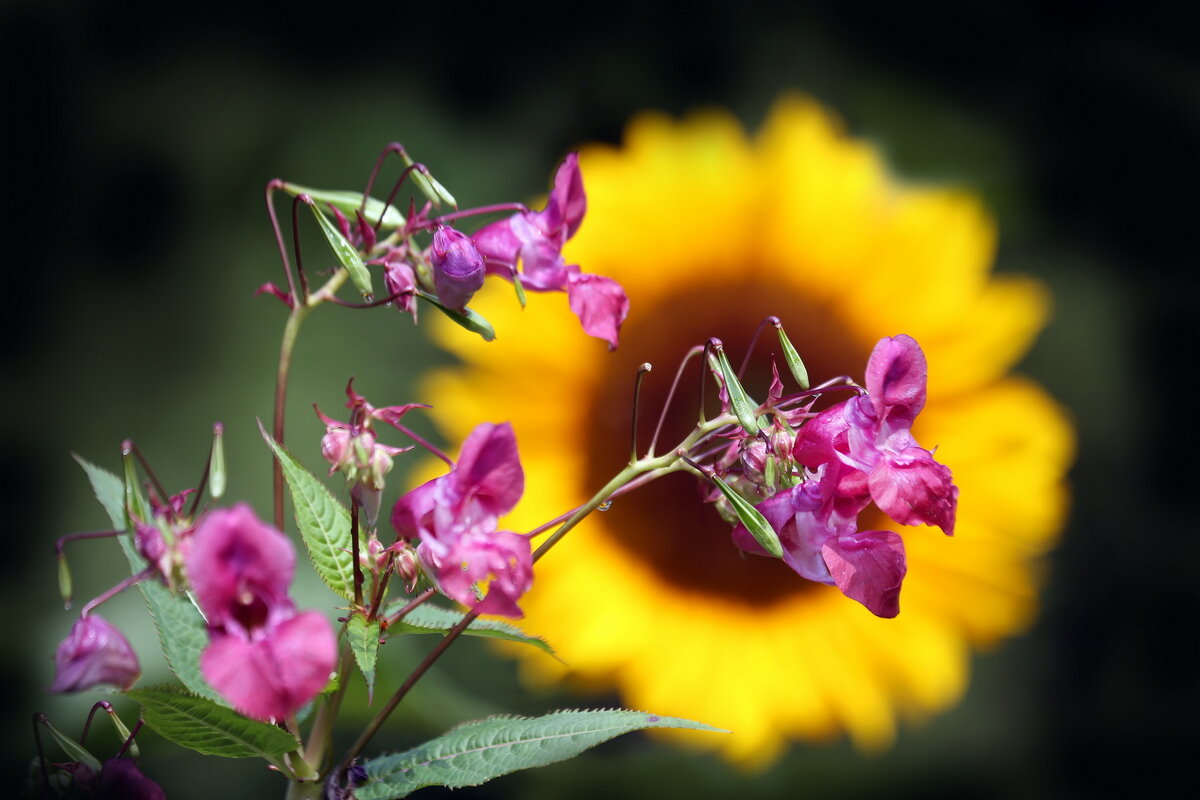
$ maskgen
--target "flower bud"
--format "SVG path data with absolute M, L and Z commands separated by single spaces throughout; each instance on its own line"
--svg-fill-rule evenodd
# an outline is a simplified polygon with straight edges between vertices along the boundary
M 345 428 L 337 428 L 330 426 L 321 441 L 321 450 L 322 456 L 332 467 L 331 471 L 335 471 L 347 464 L 351 450 L 351 438 L 349 430 Z
M 55 679 L 49 691 L 53 693 L 79 692 L 101 684 L 111 684 L 127 690 L 141 673 L 137 657 L 126 638 L 113 626 L 98 615 L 92 614 L 77 621 L 68 636 L 59 646 L 55 655 Z
M 484 260 L 468 236 L 450 227 L 440 227 L 434 234 L 431 250 L 431 259 L 434 269 L 434 283 L 440 300 L 446 307 L 457 310 L 464 308 L 474 294 L 482 287 L 485 274 Z

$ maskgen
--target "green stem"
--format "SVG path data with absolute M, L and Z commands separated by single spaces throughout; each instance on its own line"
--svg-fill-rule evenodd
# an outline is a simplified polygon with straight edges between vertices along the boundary
M 309 296 L 306 302 L 301 302 L 293 295 L 293 306 L 283 332 L 277 374 L 274 409 L 273 437 L 280 446 L 284 445 L 286 399 L 292 356 L 301 325 L 309 313 L 319 305 L 333 296 L 348 278 L 348 271 L 339 268 L 319 290 Z M 284 501 L 282 464 L 275 458 L 273 466 L 273 506 L 275 527 L 282 531 L 284 523 Z
M 292 355 L 302 322 L 310 310 L 308 306 L 297 304 L 291 312 L 284 329 L 281 345 L 276 384 L 273 429 L 273 438 L 280 446 L 284 445 L 285 416 L 286 398 Z M 277 529 L 282 531 L 284 523 L 284 501 L 282 463 L 277 459 L 273 459 L 273 474 L 274 524 Z

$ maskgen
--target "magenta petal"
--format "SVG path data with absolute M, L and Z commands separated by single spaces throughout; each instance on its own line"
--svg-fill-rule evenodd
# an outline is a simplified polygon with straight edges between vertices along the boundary
M 903 542 L 898 534 L 888 531 L 859 531 L 828 540 L 822 548 L 822 554 L 835 583 L 846 596 L 861 603 L 876 616 L 891 618 L 899 614 L 899 594 L 906 571 L 906 560 Z
M 924 406 L 926 398 L 927 370 L 926 358 L 918 343 L 910 336 L 902 334 L 898 336 L 880 339 L 868 360 L 865 377 L 866 387 L 881 417 L 896 422 L 904 421 L 910 424 Z
M 587 202 L 578 161 L 578 153 L 569 153 L 556 171 L 553 188 L 548 203 L 556 205 L 561 216 L 561 223 L 565 225 L 567 238 L 572 237 L 579 227 L 586 212 Z
M 498 517 L 512 510 L 523 494 L 524 478 L 513 430 L 510 423 L 494 424 L 481 422 L 463 442 L 459 460 L 452 477 L 461 497 L 477 502 L 488 515 Z
M 846 451 L 849 425 L 845 418 L 845 413 L 848 401 L 844 401 L 821 412 L 815 417 L 805 421 L 796 438 L 792 453 L 794 459 L 802 465 L 812 468 L 837 460 L 839 450 Z
M 870 473 L 869 484 L 872 498 L 878 507 L 899 524 L 908 525 L 924 524 L 938 526 L 948 535 L 953 535 L 958 489 L 953 483 L 950 470 L 933 459 L 932 454 L 917 446 L 910 446 L 898 454 L 886 453 Z
M 612 279 L 592 274 L 576 273 L 569 276 L 567 288 L 570 308 L 580 318 L 584 332 L 588 334 L 608 341 L 611 349 L 617 348 L 620 328 L 628 313 L 629 301 L 622 287 Z
M 260 521 L 248 505 L 240 504 L 230 509 L 218 509 L 206 513 L 195 531 L 186 560 L 186 569 L 198 603 L 211 627 L 219 627 L 236 618 L 239 624 L 246 625 L 248 612 L 257 618 L 277 607 L 292 608 L 288 593 L 295 566 L 295 554 L 291 541 L 273 527 Z
M 92 614 L 77 621 L 66 639 L 61 642 L 55 653 L 55 679 L 49 691 L 53 693 L 80 692 L 101 684 L 110 684 L 127 690 L 136 680 L 140 673 L 138 660 L 132 647 L 120 631 L 97 614 Z
M 448 597 L 468 607 L 477 607 L 481 612 L 519 618 L 524 615 L 516 602 L 532 585 L 532 561 L 530 544 L 526 537 L 507 531 L 494 531 L 485 533 L 470 532 L 460 537 L 443 557 L 438 557 L 424 542 L 417 552 L 424 564 L 435 574 L 439 588 Z M 490 578 L 486 599 L 477 602 L 474 585 Z
M 489 262 L 497 262 L 508 267 L 507 277 L 511 277 L 512 266 L 516 261 L 521 245 L 520 241 L 513 232 L 511 226 L 511 217 L 488 224 L 474 233 L 472 237 L 478 252 Z
M 431 480 L 402 496 L 396 503 L 392 511 L 391 520 L 399 538 L 411 539 L 420 535 L 431 526 L 430 518 L 435 506 L 440 482 L 445 481 L 444 477 Z
M 328 681 L 336 660 L 336 637 L 327 620 L 317 612 L 310 611 L 298 615 L 274 627 L 267 636 L 252 641 L 237 635 L 215 633 L 201 657 L 201 670 L 207 682 L 242 714 L 265 721 L 285 719 L 318 694 Z

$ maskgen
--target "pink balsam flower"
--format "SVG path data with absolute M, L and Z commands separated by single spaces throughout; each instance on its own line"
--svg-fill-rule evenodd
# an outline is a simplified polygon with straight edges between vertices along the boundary
M 331 625 L 320 612 L 310 611 L 297 614 L 288 592 L 295 568 L 295 554 L 291 542 L 279 531 L 260 521 L 248 505 L 241 504 L 233 508 L 210 511 L 196 529 L 186 567 L 197 601 L 208 622 L 210 641 L 201 658 L 201 670 L 206 680 L 241 713 L 260 720 L 285 719 L 309 701 L 325 686 L 337 660 L 336 639 Z
M 543 210 L 519 212 L 508 218 L 487 225 L 473 236 L 475 246 L 486 262 L 488 272 L 512 280 L 519 280 L 525 288 L 536 292 L 567 291 L 570 308 L 579 317 L 585 333 L 609 341 L 610 349 L 617 346 L 620 327 L 628 313 L 629 301 L 622 287 L 613 279 L 581 272 L 579 265 L 567 265 L 561 252 L 564 245 L 577 231 L 586 212 L 587 202 L 576 153 L 570 153 L 556 171 L 553 188 Z
M 419 539 L 417 558 L 445 595 L 465 605 L 482 611 L 513 617 L 523 616 L 516 601 L 532 584 L 531 548 L 526 536 L 496 529 L 499 517 L 513 509 L 523 493 L 524 478 L 511 425 L 482 423 L 464 441 L 458 464 L 446 475 L 428 482 L 401 497 L 393 509 L 392 522 L 400 539 Z M 491 577 L 486 599 L 479 601 L 474 585 Z
M 80 692 L 105 683 L 124 689 L 129 689 L 140 675 L 139 661 L 131 645 L 120 631 L 97 614 L 82 617 L 74 624 L 68 637 L 61 642 L 55 653 L 55 679 L 49 691 L 53 693 Z

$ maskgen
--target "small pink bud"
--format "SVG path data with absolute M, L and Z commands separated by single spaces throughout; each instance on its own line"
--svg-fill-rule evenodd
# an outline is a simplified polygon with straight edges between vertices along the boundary
M 468 236 L 450 227 L 439 227 L 434 235 L 431 250 L 431 259 L 434 269 L 434 282 L 440 301 L 450 309 L 463 309 L 474 294 L 482 287 L 485 274 L 484 260 Z

